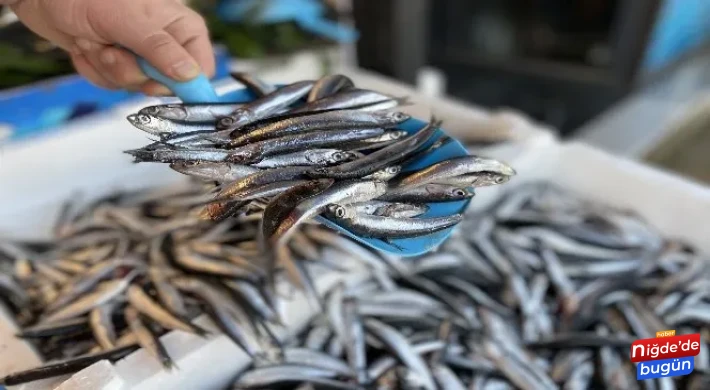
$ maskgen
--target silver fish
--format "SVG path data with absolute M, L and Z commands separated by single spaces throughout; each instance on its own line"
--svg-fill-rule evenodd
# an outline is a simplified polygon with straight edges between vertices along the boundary
M 140 114 L 173 121 L 194 123 L 215 124 L 218 119 L 229 114 L 241 106 L 241 104 L 231 103 L 210 103 L 206 104 L 169 104 L 149 106 L 142 109 L 137 113 Z
M 229 163 L 197 162 L 191 161 L 189 162 L 175 162 L 170 164 L 170 168 L 178 172 L 206 180 L 210 180 L 226 182 L 239 180 L 251 174 L 258 172 L 259 169 L 249 166 Z
M 329 204 L 336 203 L 350 203 L 366 201 L 380 196 L 386 192 L 386 183 L 377 181 L 361 181 L 349 183 L 347 182 L 337 183 L 333 185 L 319 194 L 305 200 L 296 206 L 290 214 L 284 219 L 279 221 L 277 227 L 271 236 L 266 238 L 271 242 L 285 242 L 292 233 L 294 228 L 298 226 L 307 220 L 324 211 Z
M 350 179 L 364 176 L 396 163 L 400 161 L 424 146 L 437 130 L 439 122 L 433 121 L 417 133 L 396 143 L 372 153 L 365 157 L 333 167 L 317 168 L 312 171 L 310 175 L 316 177 L 330 177 L 342 179 Z
M 217 125 L 217 130 L 233 130 L 239 127 L 255 121 L 269 116 L 288 106 L 302 98 L 313 88 L 314 81 L 300 81 L 281 88 L 258 99 L 252 102 L 245 104 L 228 115 L 220 119 Z
M 214 126 L 207 124 L 198 124 L 177 122 L 144 114 L 132 114 L 127 117 L 127 119 L 134 127 L 154 135 L 165 137 L 186 134 L 190 134 L 214 131 Z
M 409 119 L 409 115 L 399 112 L 366 112 L 354 110 L 341 110 L 339 111 L 330 111 L 286 118 L 255 129 L 245 130 L 244 134 L 233 139 L 230 143 L 230 148 L 232 148 L 251 143 L 289 135 L 320 131 L 354 129 L 385 128 L 392 127 Z
M 409 175 L 400 180 L 396 185 L 396 189 L 398 192 L 430 183 L 434 183 L 454 177 L 479 172 L 489 172 L 504 176 L 511 176 L 515 175 L 515 171 L 507 165 L 499 161 L 475 156 L 466 156 L 464 157 L 454 158 L 437 163 Z
M 245 145 L 231 150 L 227 161 L 238 163 L 256 163 L 266 157 L 286 153 L 295 152 L 300 150 L 325 147 L 336 147 L 345 142 L 351 142 L 372 137 L 383 133 L 385 131 L 380 128 L 360 128 L 362 129 L 325 131 L 284 136 L 279 138 L 269 139 Z
M 328 209 L 327 217 L 332 219 L 336 223 L 361 236 L 365 237 L 388 238 L 396 238 L 415 237 L 429 234 L 452 227 L 462 221 L 463 216 L 459 214 L 444 217 L 422 218 L 397 218 L 373 216 L 362 214 L 358 214 L 352 207 L 340 205 L 330 205 Z
M 360 153 L 349 151 L 344 151 L 337 149 L 311 149 L 267 157 L 256 163 L 250 166 L 260 168 L 276 168 L 290 166 L 324 166 L 331 165 L 353 160 L 353 159 L 363 157 Z
M 313 102 L 318 100 L 335 94 L 341 91 L 349 89 L 354 87 L 354 84 L 352 80 L 346 76 L 339 74 L 334 74 L 325 76 L 318 80 L 314 85 L 307 97 L 307 102 Z
M 376 199 L 380 200 L 393 202 L 416 203 L 434 203 L 465 200 L 472 198 L 475 194 L 473 190 L 469 189 L 450 185 L 434 184 L 426 184 L 414 188 L 403 191 L 392 191 L 388 190 L 384 195 Z
M 356 213 L 362 213 L 377 216 L 399 218 L 411 218 L 419 216 L 425 213 L 429 210 L 429 206 L 422 204 L 399 203 L 374 200 L 371 201 L 351 204 Z

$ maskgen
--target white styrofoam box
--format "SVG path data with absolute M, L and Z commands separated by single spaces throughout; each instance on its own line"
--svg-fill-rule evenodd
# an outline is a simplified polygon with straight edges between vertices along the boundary
M 503 191 L 508 191 L 523 183 L 536 180 L 547 180 L 573 191 L 587 198 L 611 205 L 636 211 L 653 226 L 668 237 L 682 238 L 695 245 L 704 252 L 710 253 L 710 242 L 707 238 L 707 225 L 710 220 L 710 188 L 668 172 L 651 167 L 629 159 L 617 157 L 582 143 L 559 144 L 554 141 L 530 150 L 517 160 L 515 165 L 518 175 L 506 185 L 492 188 L 486 191 L 480 191 L 472 205 L 476 208 L 481 208 L 490 204 Z

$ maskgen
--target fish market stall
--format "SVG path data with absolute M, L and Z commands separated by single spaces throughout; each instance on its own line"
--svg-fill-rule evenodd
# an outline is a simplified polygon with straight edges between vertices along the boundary
M 146 109 L 129 117 L 132 124 L 157 136 L 161 141 L 146 146 L 146 137 L 123 121 L 108 120 L 97 130 L 96 122 L 5 154 L 0 176 L 3 189 L 0 216 L 2 237 L 14 239 L 43 236 L 68 237 L 46 245 L 63 249 L 61 269 L 14 255 L 13 278 L 51 280 L 68 290 L 50 291 L 30 287 L 41 303 L 39 323 L 21 326 L 26 338 L 72 327 L 85 329 L 73 353 L 62 342 L 32 344 L 44 354 L 92 357 L 71 368 L 52 366 L 60 374 L 48 383 L 31 382 L 38 372 L 16 373 L 16 369 L 36 367 L 39 356 L 24 367 L 0 368 L 20 388 L 91 388 L 114 389 L 195 388 L 269 388 L 285 381 L 356 389 L 372 383 L 388 389 L 415 385 L 426 389 L 489 388 L 636 388 L 635 371 L 625 355 L 630 342 L 676 326 L 680 333 L 700 333 L 707 347 L 708 321 L 704 315 L 708 244 L 702 226 L 710 215 L 710 189 L 579 144 L 562 144 L 513 114 L 499 115 L 432 102 L 434 118 L 417 111 L 421 124 L 406 132 L 363 132 L 363 140 L 377 138 L 376 145 L 338 141 L 358 152 L 316 168 L 303 171 L 321 178 L 291 185 L 274 195 L 246 193 L 236 171 L 208 170 L 210 157 L 225 161 L 212 146 L 226 142 L 241 152 L 229 154 L 230 163 L 257 170 L 268 161 L 271 171 L 296 169 L 290 144 L 268 145 L 275 154 L 255 157 L 269 139 L 286 137 L 299 122 L 283 127 L 277 114 L 268 125 L 221 139 L 217 134 L 188 140 L 212 152 L 196 163 L 191 156 L 203 150 L 165 133 L 178 127 L 150 127 L 160 111 Z M 302 191 L 310 195 L 296 205 L 311 202 L 336 187 L 355 185 L 339 179 L 372 180 L 372 192 L 357 209 L 351 198 L 327 201 L 320 209 L 332 225 L 357 227 L 352 211 L 363 221 L 397 220 L 385 240 L 391 251 L 407 247 L 395 234 L 407 218 L 420 219 L 439 188 L 447 188 L 444 199 L 476 197 L 449 239 L 431 253 L 409 258 L 371 250 L 342 234 L 306 222 L 291 226 L 300 214 L 283 214 L 269 205 L 287 204 Z M 68 274 L 89 272 L 81 258 L 98 256 L 90 270 L 106 266 L 90 230 L 80 230 L 86 221 L 129 235 L 121 253 L 147 257 L 148 266 L 128 256 L 102 288 L 81 292 L 76 300 L 65 298 L 76 287 L 62 282 Z M 446 137 L 429 139 L 438 127 L 434 119 L 442 119 L 448 135 L 466 140 L 481 158 L 460 156 L 408 166 L 401 160 L 447 147 Z M 250 279 L 261 272 L 257 231 L 265 232 L 275 258 L 287 271 L 275 277 L 275 295 Z M 258 201 L 247 204 L 275 218 L 223 206 L 203 209 L 205 196 L 217 193 L 220 200 L 238 194 L 237 199 L 273 197 L 266 205 Z M 706 353 L 697 357 L 696 372 L 682 381 L 658 380 L 661 388 L 705 388 L 710 362 Z M 151 191 L 110 197 L 68 213 L 61 205 L 80 191 L 90 199 L 113 194 L 119 189 L 159 187 Z M 118 295 L 124 334 L 107 337 L 105 305 Z M 352 122 L 400 126 L 405 116 L 373 116 L 365 110 L 347 118 Z M 190 273 L 149 272 L 150 282 L 137 278 L 144 267 L 163 269 L 164 261 Z M 307 130 L 327 123 L 333 112 L 309 111 Z M 398 97 L 397 85 L 386 91 L 352 76 L 355 86 Z M 221 283 L 249 299 L 220 299 Z M 217 187 L 186 178 L 180 173 L 233 184 Z M 383 150 L 401 153 L 392 159 L 365 160 Z M 167 164 L 131 164 L 121 150 L 127 150 L 138 160 Z M 392 191 L 389 199 L 383 204 L 369 200 Z M 216 221 L 212 223 L 197 222 L 195 211 Z M 74 148 L 81 141 L 88 154 L 79 155 Z M 375 182 L 392 180 L 383 193 Z M 309 87 L 294 82 L 288 91 Z M 61 164 L 46 166 L 47 155 Z M 280 313 L 269 322 L 271 308 Z M 455 166 L 458 173 L 437 168 Z M 88 311 L 90 335 L 83 316 Z M 428 189 L 423 199 L 416 189 Z M 323 191 L 316 187 L 330 179 Z

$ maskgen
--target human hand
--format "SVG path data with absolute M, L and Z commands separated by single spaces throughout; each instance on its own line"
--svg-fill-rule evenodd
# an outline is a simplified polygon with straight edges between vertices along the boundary
M 144 58 L 162 73 L 178 81 L 189 81 L 202 72 L 212 77 L 215 69 L 214 56 L 205 22 L 201 16 L 178 0 L 16 0 L 12 8 L 22 22 L 35 32 L 68 51 L 77 71 L 96 85 L 109 89 L 124 89 L 142 92 L 151 95 L 167 95 L 171 92 L 165 87 L 149 79 L 141 72 L 131 51 Z

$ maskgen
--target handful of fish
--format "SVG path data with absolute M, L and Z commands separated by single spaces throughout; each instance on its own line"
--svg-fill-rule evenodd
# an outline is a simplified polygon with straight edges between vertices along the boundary
M 327 294 L 325 310 L 273 360 L 255 361 L 254 366 L 235 380 L 234 389 L 278 388 L 297 389 L 482 389 L 486 390 L 511 389 L 537 390 L 568 389 L 707 389 L 710 384 L 710 284 L 708 259 L 683 242 L 664 238 L 634 213 L 592 203 L 544 182 L 517 187 L 488 210 L 467 215 L 463 228 L 437 252 L 414 259 L 384 256 L 387 271 L 373 270 L 371 279 L 361 284 L 339 284 Z M 702 344 L 693 372 L 689 376 L 636 381 L 636 366 L 630 362 L 630 345 L 635 339 L 655 337 L 655 332 L 674 328 L 679 334 L 700 333 Z
M 127 151 L 138 162 L 168 163 L 173 170 L 216 184 L 214 189 L 197 202 L 204 204 L 203 217 L 217 222 L 239 215 L 256 204 L 264 210 L 264 224 L 259 230 L 259 243 L 266 256 L 274 258 L 300 225 L 317 216 L 322 216 L 359 237 L 384 241 L 396 247 L 394 240 L 424 236 L 451 228 L 463 220 L 460 214 L 429 217 L 427 204 L 473 198 L 475 187 L 504 184 L 516 173 L 511 167 L 493 159 L 475 156 L 457 157 L 417 169 L 409 169 L 433 151 L 452 140 L 441 137 L 439 129 L 441 122 L 435 119 L 411 134 L 400 127 L 410 116 L 395 109 L 407 100 L 356 87 L 350 79 L 342 75 L 327 76 L 315 81 L 300 81 L 276 89 L 265 87 L 264 83 L 244 74 L 234 74 L 236 79 L 246 85 L 257 98 L 245 104 L 172 104 L 147 107 L 127 118 L 134 126 L 159 138 L 155 142 L 140 149 Z

